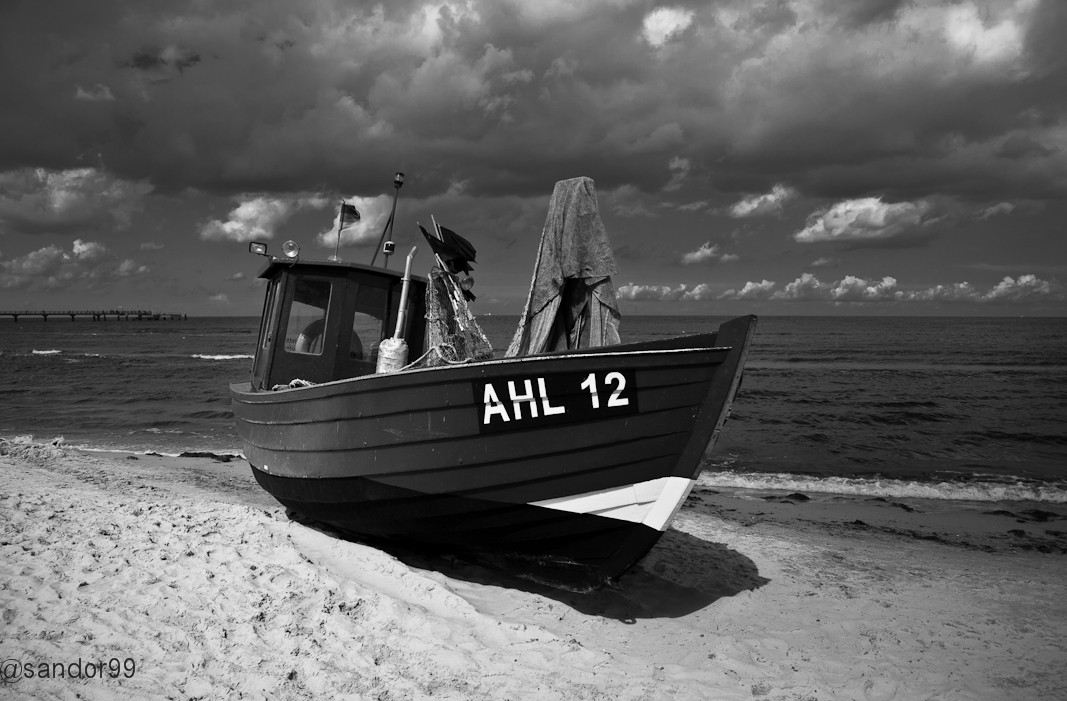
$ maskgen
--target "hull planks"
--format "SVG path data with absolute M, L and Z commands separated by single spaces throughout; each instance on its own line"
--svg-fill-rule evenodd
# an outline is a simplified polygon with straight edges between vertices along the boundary
M 248 383 L 231 385 L 234 412 L 249 462 L 259 484 L 289 509 L 348 534 L 403 540 L 471 554 L 499 557 L 521 574 L 584 590 L 617 580 L 654 545 L 684 501 L 718 435 L 738 387 L 757 318 L 748 315 L 725 323 L 713 334 L 369 376 L 274 392 L 252 391 Z

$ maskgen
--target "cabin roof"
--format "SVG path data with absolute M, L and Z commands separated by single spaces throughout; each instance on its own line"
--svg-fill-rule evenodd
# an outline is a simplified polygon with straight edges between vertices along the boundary
M 258 278 L 271 279 L 281 270 L 313 271 L 320 274 L 335 275 L 345 270 L 353 270 L 399 281 L 403 276 L 403 269 L 393 270 L 347 261 L 337 261 L 304 259 L 300 258 L 292 259 L 272 256 L 270 261 L 260 273 Z M 418 282 L 426 283 L 428 278 L 412 274 L 411 279 Z

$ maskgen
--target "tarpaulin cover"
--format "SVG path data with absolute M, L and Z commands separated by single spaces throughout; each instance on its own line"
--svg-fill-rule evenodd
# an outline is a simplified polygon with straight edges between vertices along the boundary
M 559 350 L 619 344 L 618 328 L 621 317 L 610 276 L 619 274 L 606 230 L 599 215 L 593 179 L 580 177 L 557 182 L 550 201 L 547 219 L 543 231 L 530 290 L 522 317 L 506 354 L 512 357 Z

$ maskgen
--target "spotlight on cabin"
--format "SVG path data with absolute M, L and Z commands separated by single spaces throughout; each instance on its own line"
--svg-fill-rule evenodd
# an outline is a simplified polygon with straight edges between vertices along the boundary
M 404 183 L 405 175 L 401 172 L 397 172 L 394 177 L 393 185 L 396 189 L 400 189 Z
M 464 291 L 468 291 L 473 288 L 474 282 L 474 278 L 468 275 L 460 280 L 459 284 L 460 288 Z
M 383 253 L 387 256 L 392 255 L 395 251 L 395 243 L 392 241 L 386 241 L 383 245 Z
M 297 258 L 299 254 L 300 248 L 296 242 L 290 240 L 283 243 L 282 250 L 285 256 L 291 259 Z
M 267 245 L 263 243 L 257 242 L 249 242 L 249 251 L 254 254 L 258 255 L 267 256 Z

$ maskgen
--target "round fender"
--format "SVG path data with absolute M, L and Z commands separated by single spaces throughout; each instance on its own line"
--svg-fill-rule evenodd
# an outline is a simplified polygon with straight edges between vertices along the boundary
M 324 323 L 324 319 L 319 319 L 307 325 L 301 332 L 298 337 L 294 347 L 294 352 L 312 354 L 320 354 L 322 350 Z

